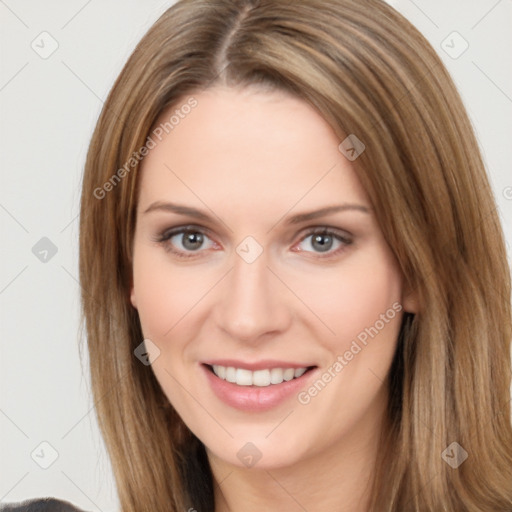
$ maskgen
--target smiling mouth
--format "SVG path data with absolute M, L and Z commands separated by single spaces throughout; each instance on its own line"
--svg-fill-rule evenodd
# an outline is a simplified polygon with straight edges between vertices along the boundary
M 264 387 L 278 385 L 293 380 L 298 379 L 310 371 L 316 368 L 316 366 L 312 366 L 300 368 L 279 368 L 265 369 L 253 371 L 241 368 L 229 367 L 218 365 L 213 365 L 205 364 L 204 366 L 219 379 L 241 386 L 253 387 Z

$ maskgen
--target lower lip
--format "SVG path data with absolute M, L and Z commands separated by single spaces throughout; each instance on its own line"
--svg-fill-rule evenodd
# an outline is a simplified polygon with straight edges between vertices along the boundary
M 300 377 L 288 381 L 284 381 L 280 384 L 272 384 L 268 386 L 240 386 L 217 377 L 206 365 L 200 364 L 214 393 L 218 398 L 231 407 L 248 412 L 260 412 L 268 410 L 277 406 L 284 402 L 292 396 L 298 394 L 305 386 L 307 382 L 316 369 L 309 370 Z

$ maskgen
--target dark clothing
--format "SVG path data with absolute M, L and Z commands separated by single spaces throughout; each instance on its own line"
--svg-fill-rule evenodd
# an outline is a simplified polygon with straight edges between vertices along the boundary
M 37 499 L 32 499 L 17 503 L 0 503 L 0 511 L 3 512 L 87 512 L 71 504 L 70 502 L 54 498 L 39 498 Z

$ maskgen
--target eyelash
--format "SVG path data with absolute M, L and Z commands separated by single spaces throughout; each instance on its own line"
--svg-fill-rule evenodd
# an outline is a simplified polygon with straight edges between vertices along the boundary
M 209 238 L 207 230 L 191 225 L 175 228 L 167 229 L 158 235 L 154 241 L 164 246 L 164 249 L 180 258 L 187 259 L 197 256 L 201 251 L 189 251 L 187 256 L 180 251 L 173 249 L 169 241 L 173 237 L 177 235 L 188 233 L 200 234 Z M 320 259 L 324 259 L 331 258 L 343 252 L 347 247 L 353 243 L 353 240 L 343 235 L 337 230 L 327 227 L 316 227 L 308 230 L 302 237 L 298 243 L 301 243 L 309 237 L 313 235 L 326 235 L 330 236 L 343 244 L 340 248 L 322 255 L 322 253 L 316 253 Z M 314 251 L 299 250 L 299 252 L 304 252 L 309 253 Z

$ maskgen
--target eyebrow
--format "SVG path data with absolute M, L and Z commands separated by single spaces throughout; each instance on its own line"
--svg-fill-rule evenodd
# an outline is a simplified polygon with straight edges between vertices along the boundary
M 344 204 L 328 206 L 316 210 L 293 215 L 286 220 L 286 224 L 297 224 L 338 212 L 351 210 L 369 214 L 371 208 L 358 204 L 344 203 Z M 145 214 L 156 211 L 163 211 L 192 217 L 204 221 L 213 221 L 212 217 L 203 211 L 187 206 L 169 202 L 158 201 L 151 204 L 143 213 Z

